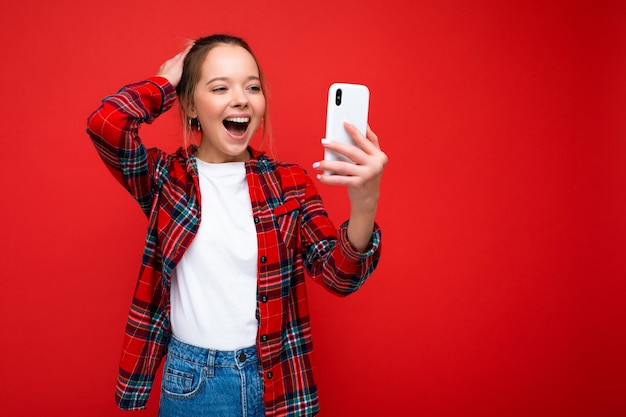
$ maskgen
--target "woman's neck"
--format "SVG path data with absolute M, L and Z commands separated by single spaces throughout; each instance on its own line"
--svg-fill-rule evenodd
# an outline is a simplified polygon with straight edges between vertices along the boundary
M 196 158 L 208 163 L 216 163 L 239 162 L 244 162 L 251 158 L 251 154 L 247 148 L 242 154 L 236 155 L 230 155 L 222 154 L 218 155 L 209 147 L 203 147 L 202 143 L 197 149 L 195 153 Z

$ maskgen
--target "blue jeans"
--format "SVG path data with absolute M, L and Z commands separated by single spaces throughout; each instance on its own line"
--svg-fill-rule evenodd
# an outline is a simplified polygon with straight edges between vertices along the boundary
M 167 358 L 164 365 L 159 413 L 159 417 L 190 417 L 199 416 L 222 417 L 264 417 L 262 382 L 257 361 L 256 348 L 251 347 L 235 351 L 215 351 L 186 344 L 172 336 L 168 348 Z

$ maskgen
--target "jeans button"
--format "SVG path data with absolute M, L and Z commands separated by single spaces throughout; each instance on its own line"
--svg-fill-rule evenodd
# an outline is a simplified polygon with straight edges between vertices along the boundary
M 238 357 L 239 362 L 243 362 L 247 359 L 247 355 L 243 352 L 241 352 Z

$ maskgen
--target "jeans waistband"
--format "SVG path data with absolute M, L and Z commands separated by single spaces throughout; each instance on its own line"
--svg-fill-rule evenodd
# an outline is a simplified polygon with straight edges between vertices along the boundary
M 237 367 L 242 368 L 257 361 L 256 348 L 255 346 L 248 347 L 232 351 L 222 351 L 204 348 L 188 344 L 178 339 L 172 335 L 167 349 L 169 355 L 174 355 L 184 360 L 203 366 L 211 367 L 216 366 L 229 367 Z

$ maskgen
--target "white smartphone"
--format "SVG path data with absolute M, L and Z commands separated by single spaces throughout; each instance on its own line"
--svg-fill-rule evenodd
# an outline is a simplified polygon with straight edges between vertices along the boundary
M 334 83 L 329 87 L 325 138 L 332 140 L 354 145 L 355 143 L 345 129 L 343 121 L 347 121 L 356 127 L 364 137 L 366 132 L 368 118 L 369 98 L 370 95 L 369 90 L 365 85 L 341 83 Z M 324 155 L 324 160 L 336 160 L 353 162 L 346 157 L 335 152 L 326 149 Z

